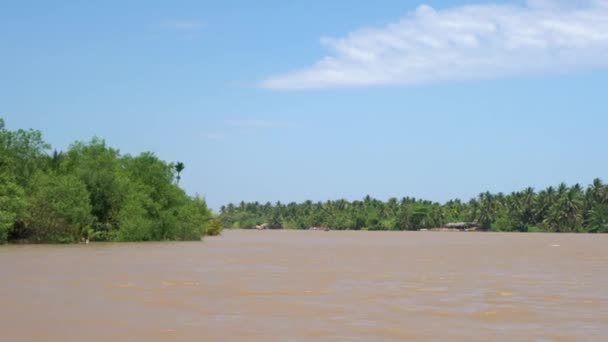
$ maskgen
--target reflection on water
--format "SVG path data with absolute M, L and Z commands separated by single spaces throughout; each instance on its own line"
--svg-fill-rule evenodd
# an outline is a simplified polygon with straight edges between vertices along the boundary
M 3 341 L 115 341 L 276 340 L 415 340 L 470 341 L 508 340 L 521 341 L 603 341 L 608 333 L 608 236 L 588 235 L 449 233 L 418 232 L 414 233 L 290 231 L 227 231 L 222 237 L 210 238 L 201 243 L 102 244 L 71 246 L 0 246 L 0 329 Z

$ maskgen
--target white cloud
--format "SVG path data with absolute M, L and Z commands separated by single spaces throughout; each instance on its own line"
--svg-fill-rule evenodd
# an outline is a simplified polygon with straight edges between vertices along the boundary
M 438 10 L 422 5 L 398 21 L 379 28 L 363 28 L 350 33 L 344 38 L 321 38 L 321 43 L 333 52 L 309 67 L 273 76 L 259 82 L 261 87 L 275 89 L 297 89 L 404 84 L 417 84 L 452 80 L 489 79 L 516 75 L 560 72 L 593 68 L 608 67 L 608 0 L 595 0 L 575 5 L 553 0 L 530 0 L 527 5 L 484 4 L 463 6 Z
M 238 128 L 251 129 L 276 128 L 290 128 L 295 127 L 295 124 L 291 122 L 276 121 L 272 121 L 253 119 L 246 119 L 242 120 L 227 120 L 225 123 L 229 126 Z

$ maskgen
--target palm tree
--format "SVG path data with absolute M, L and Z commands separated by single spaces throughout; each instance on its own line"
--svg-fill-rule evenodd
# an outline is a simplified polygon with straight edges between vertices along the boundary
M 608 202 L 608 186 L 604 185 L 601 179 L 597 178 L 593 180 L 593 184 L 589 186 L 587 190 L 587 199 L 590 205 L 597 204 L 602 204 Z
M 177 162 L 175 165 L 175 169 L 177 173 L 177 183 L 178 185 L 181 179 L 181 173 L 185 168 L 185 167 L 184 163 L 180 162 Z
M 494 195 L 489 192 L 485 192 L 478 196 L 479 209 L 478 213 L 477 222 L 485 229 L 489 229 L 491 225 L 495 220 L 500 204 L 496 197 L 501 198 L 504 196 L 502 194 Z
M 547 224 L 551 231 L 563 232 L 564 231 L 576 231 L 580 230 L 583 218 L 582 213 L 583 202 L 582 197 L 582 190 L 580 185 L 576 185 L 569 189 L 565 185 L 558 187 L 558 194 L 556 199 L 550 207 L 547 216 L 544 221 Z
M 519 222 L 517 222 L 518 228 L 521 230 L 527 230 L 528 225 L 536 224 L 534 210 L 536 199 L 536 194 L 533 188 L 529 187 L 522 192 L 518 192 L 516 198 L 517 196 L 516 204 L 517 206 L 516 210 Z
M 61 161 L 62 160 L 64 156 L 63 152 L 55 150 L 54 149 L 53 154 L 50 160 L 51 162 L 51 167 L 54 171 L 58 171 Z
M 589 211 L 589 217 L 587 221 L 587 224 L 590 232 L 600 233 L 604 233 L 608 232 L 608 205 L 598 205 Z
M 98 231 L 97 231 L 90 227 L 83 227 L 81 231 L 81 239 L 87 244 L 89 244 L 89 241 L 100 237 L 102 232 Z

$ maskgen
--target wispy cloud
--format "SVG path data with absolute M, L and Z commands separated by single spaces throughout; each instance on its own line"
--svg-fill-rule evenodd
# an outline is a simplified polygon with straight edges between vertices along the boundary
M 277 121 L 273 121 L 253 119 L 244 119 L 242 120 L 229 120 L 225 121 L 226 125 L 237 128 L 252 129 L 280 128 L 291 128 L 296 126 L 294 122 Z
M 220 123 L 220 127 L 216 130 L 201 132 L 200 136 L 208 140 L 219 141 L 229 137 L 233 137 L 244 134 L 256 134 L 263 130 L 272 130 L 274 131 L 282 129 L 288 129 L 298 127 L 297 123 L 286 121 L 277 121 L 254 119 L 236 119 L 234 120 L 227 120 Z
M 209 140 L 219 140 L 224 138 L 224 134 L 221 132 L 203 132 L 201 133 L 201 137 L 202 137 Z
M 202 28 L 202 24 L 200 21 L 194 20 L 169 20 L 165 22 L 167 26 L 177 30 L 186 31 L 193 31 Z
M 398 21 L 382 27 L 359 29 L 342 38 L 321 38 L 321 43 L 331 50 L 330 54 L 309 67 L 273 76 L 261 81 L 260 87 L 275 89 L 296 89 L 428 83 L 440 81 L 496 78 L 517 75 L 559 72 L 601 67 L 608 67 L 608 0 L 585 1 L 576 5 L 566 5 L 565 1 L 547 0 L 531 0 L 525 5 L 486 4 L 470 5 L 437 10 L 423 4 Z

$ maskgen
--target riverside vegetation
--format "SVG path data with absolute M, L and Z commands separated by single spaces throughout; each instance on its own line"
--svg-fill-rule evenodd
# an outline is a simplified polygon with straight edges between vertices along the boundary
M 413 230 L 440 227 L 449 222 L 474 222 L 484 230 L 532 232 L 583 232 L 608 233 L 608 186 L 598 178 L 585 188 L 578 184 L 569 187 L 565 183 L 536 192 L 531 188 L 509 194 L 485 192 L 467 202 L 456 199 L 443 204 L 409 197 L 381 201 L 368 196 L 359 201 L 338 200 L 325 202 L 281 203 L 242 203 L 223 206 L 218 217 L 214 216 L 203 198 L 189 196 L 179 186 L 184 163 L 167 163 L 148 151 L 137 156 L 123 155 L 100 139 L 94 138 L 89 142 L 74 142 L 66 152 L 52 151 L 38 130 L 8 130 L 0 117 L 0 242 L 40 242 L 65 243 L 89 240 L 111 241 L 197 240 L 203 236 L 220 234 L 222 227 L 249 228 L 265 223 L 271 228 L 304 229 L 311 227 L 363 230 Z
M 208 208 L 204 199 L 197 196 L 191 198 L 178 185 L 180 174 L 184 167 L 183 163 L 166 163 L 150 152 L 144 152 L 137 156 L 123 155 L 116 149 L 107 146 L 104 140 L 94 138 L 89 142 L 74 142 L 66 152 L 50 151 L 51 146 L 43 140 L 41 132 L 36 130 L 22 130 L 10 131 L 5 127 L 4 120 L 0 117 L 0 243 L 11 242 L 37 242 L 66 243 L 89 240 L 112 241 L 199 240 L 205 235 L 215 235 L 221 233 L 221 224 Z
M 252 228 L 264 222 L 271 228 L 305 229 L 311 227 L 324 227 L 333 229 L 376 230 L 413 230 L 440 227 L 449 222 L 470 222 L 478 224 L 482 230 L 532 232 L 583 232 L 604 233 L 608 232 L 608 186 L 599 179 L 595 179 L 585 190 L 579 183 L 569 187 L 564 183 L 537 192 L 532 188 L 506 195 L 502 193 L 494 194 L 486 192 L 466 202 L 456 199 L 443 204 L 430 201 L 407 197 L 400 199 L 392 198 L 387 201 L 381 201 L 368 196 L 360 201 L 339 200 L 323 202 L 306 201 L 302 203 L 250 203 L 230 204 L 221 208 L 220 217 L 225 227 Z

